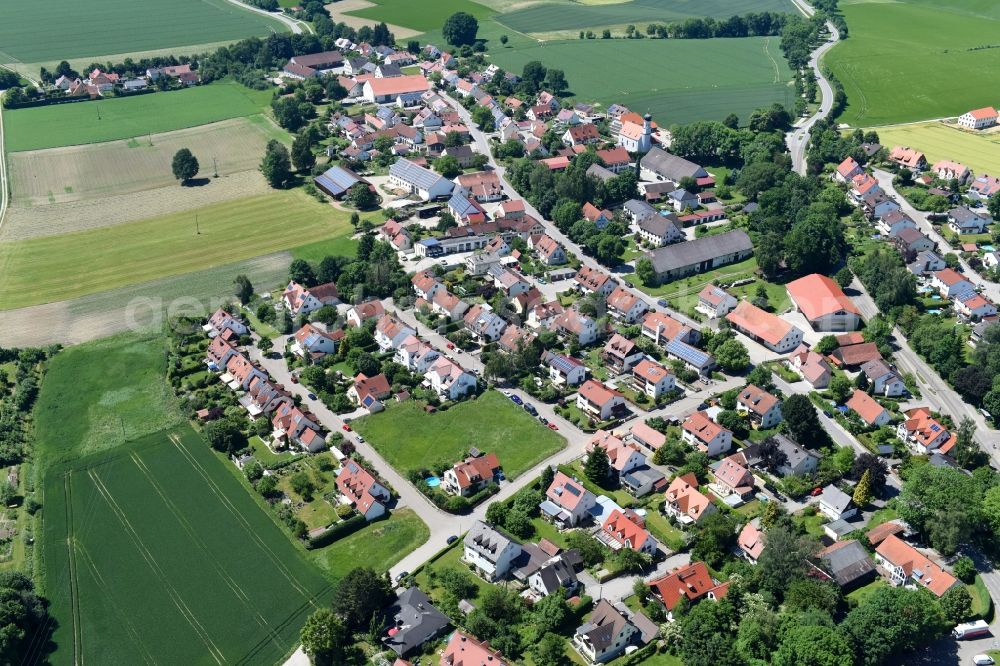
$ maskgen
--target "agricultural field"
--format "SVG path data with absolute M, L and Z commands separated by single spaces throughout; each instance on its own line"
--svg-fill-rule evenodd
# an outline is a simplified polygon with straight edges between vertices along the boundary
M 881 142 L 888 146 L 899 145 L 908 145 L 925 153 L 930 164 L 945 159 L 957 161 L 969 166 L 976 174 L 1000 174 L 1000 134 L 996 133 L 973 134 L 941 123 L 927 123 L 877 128 Z
M 574 98 L 579 101 L 595 101 L 607 104 L 618 102 L 640 112 L 650 111 L 661 125 L 712 119 L 720 120 L 732 111 L 745 120 L 754 109 L 777 102 L 790 106 L 794 100 L 794 89 L 791 84 L 792 75 L 780 50 L 777 38 L 745 38 L 739 39 L 683 40 L 567 40 L 491 50 L 492 59 L 500 66 L 519 73 L 527 62 L 538 59 L 547 66 L 564 70 Z M 636 63 L 661 63 L 666 62 L 689 62 L 691 67 L 663 67 L 652 77 L 648 66 L 636 67 Z
M 252 12 L 224 0 L 174 0 L 167 4 L 154 0 L 102 0 L 98 2 L 80 2 L 72 0 L 51 0 L 47 2 L 0 2 L 0 63 L 58 62 L 63 59 L 106 56 L 181 46 L 191 46 L 256 36 L 263 37 L 273 32 L 287 32 L 282 22 Z
M 11 242 L 0 242 L 0 273 L 7 277 L 0 285 L 0 308 L 11 309 L 72 298 L 223 265 L 282 250 L 288 250 L 304 244 L 351 234 L 347 213 L 319 203 L 301 191 L 288 190 L 216 204 L 190 211 L 92 230 Z
M 191 664 L 274 663 L 282 660 L 295 646 L 304 617 L 330 600 L 331 587 L 254 501 L 202 439 L 187 425 L 162 431 L 111 450 L 49 469 L 45 477 L 44 584 L 56 619 L 54 663 L 141 663 L 170 655 L 172 659 Z
M 401 26 L 422 32 L 439 29 L 450 15 L 459 11 L 466 12 L 478 18 L 485 18 L 492 14 L 493 10 L 483 4 L 469 0 L 424 0 L 420 2 L 409 0 L 373 0 L 364 3 L 369 7 L 345 10 L 348 15 Z
M 287 133 L 262 114 L 258 114 L 140 138 L 13 153 L 9 157 L 14 207 L 28 207 L 95 199 L 165 187 L 180 188 L 171 171 L 171 161 L 176 150 L 189 147 L 198 159 L 201 170 L 196 186 L 207 189 L 214 185 L 213 176 L 227 176 L 239 172 L 256 170 L 269 139 L 289 140 Z M 177 189 L 172 196 L 183 199 L 187 190 Z
M 222 82 L 175 91 L 151 93 L 126 97 L 53 105 L 8 111 L 4 115 L 6 149 L 9 153 L 111 141 L 135 139 L 137 143 L 148 140 L 148 135 L 208 124 L 228 119 L 258 115 L 270 102 L 273 92 L 253 90 L 236 83 Z
M 497 19 L 503 24 L 522 33 L 544 33 L 554 31 L 592 29 L 629 23 L 638 24 L 646 22 L 674 22 L 696 17 L 726 18 L 730 16 L 763 11 L 795 13 L 795 6 L 788 0 L 630 0 L 623 2 L 544 2 L 504 13 Z
M 852 126 L 865 127 L 957 116 L 968 110 L 998 103 L 994 92 L 1000 85 L 1000 50 L 995 47 L 1000 29 L 1000 5 L 982 0 L 952 0 L 942 3 L 925 0 L 904 0 L 897 2 L 868 2 L 840 3 L 850 30 L 850 38 L 837 45 L 823 59 L 845 88 L 849 104 L 839 120 Z
M 488 391 L 476 399 L 463 402 L 445 411 L 429 414 L 424 411 L 422 403 L 411 401 L 387 407 L 386 412 L 363 417 L 351 425 L 368 440 L 391 465 L 403 472 L 441 462 L 453 463 L 471 447 L 497 454 L 507 478 L 512 479 L 565 446 L 565 438 L 545 427 L 497 391 Z

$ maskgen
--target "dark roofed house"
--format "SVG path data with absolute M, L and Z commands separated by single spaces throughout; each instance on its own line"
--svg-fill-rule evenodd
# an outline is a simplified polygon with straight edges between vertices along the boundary
M 640 165 L 643 178 L 647 180 L 668 180 L 678 184 L 682 178 L 689 177 L 697 179 L 709 176 L 705 169 L 699 165 L 688 160 L 672 154 L 657 147 L 653 147 L 649 152 L 640 159 Z
M 322 174 L 314 178 L 314 182 L 318 189 L 333 197 L 338 199 L 346 195 L 350 188 L 359 183 L 367 183 L 367 181 L 348 169 L 340 166 L 333 166 Z
M 385 645 L 401 657 L 405 656 L 442 633 L 450 624 L 450 619 L 432 605 L 428 596 L 417 587 L 411 587 L 398 595 L 396 602 L 386 610 L 386 616 L 391 623 L 384 641 Z
M 344 65 L 344 59 L 342 54 L 338 51 L 328 51 L 319 53 L 292 56 L 290 62 L 322 72 L 327 70 L 339 68 Z
M 845 592 L 855 589 L 872 581 L 878 575 L 875 566 L 864 547 L 856 540 L 837 541 L 837 542 L 817 553 L 818 567 L 826 574 Z
M 659 281 L 664 281 L 712 270 L 721 266 L 745 260 L 753 254 L 753 243 L 745 231 L 739 229 L 726 233 L 698 238 L 694 240 L 655 249 L 648 253 Z
M 602 599 L 595 607 L 590 619 L 577 629 L 573 638 L 573 644 L 582 655 L 592 663 L 605 663 L 624 653 L 625 649 L 637 638 L 638 629 L 607 600 Z

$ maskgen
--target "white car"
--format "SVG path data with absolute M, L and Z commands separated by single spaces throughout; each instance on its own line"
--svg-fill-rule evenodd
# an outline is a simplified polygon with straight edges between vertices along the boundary
M 978 666 L 990 666 L 996 663 L 993 658 L 986 654 L 978 654 L 972 657 L 972 663 Z

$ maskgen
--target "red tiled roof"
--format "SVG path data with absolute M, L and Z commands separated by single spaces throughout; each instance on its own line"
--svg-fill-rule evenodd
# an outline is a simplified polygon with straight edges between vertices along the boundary
M 767 312 L 746 301 L 741 301 L 733 311 L 726 315 L 727 320 L 738 328 L 749 332 L 755 336 L 771 344 L 777 344 L 790 332 L 793 326 L 776 315 Z
M 840 286 L 829 277 L 815 273 L 790 282 L 787 287 L 790 296 L 808 320 L 813 321 L 823 316 L 840 312 L 852 313 L 860 316 L 860 312 L 855 304 L 844 293 Z
M 717 600 L 724 597 L 728 589 L 728 582 L 717 586 L 704 562 L 693 562 L 685 567 L 677 569 L 661 578 L 650 581 L 649 585 L 668 610 L 673 610 L 682 597 L 686 597 L 690 601 L 695 601 L 712 593 Z

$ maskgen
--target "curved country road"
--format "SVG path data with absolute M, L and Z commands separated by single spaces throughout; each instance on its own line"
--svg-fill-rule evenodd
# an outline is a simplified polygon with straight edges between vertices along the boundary
M 828 116 L 832 110 L 834 95 L 832 87 L 819 68 L 819 62 L 823 55 L 835 45 L 841 37 L 834 23 L 828 21 L 826 25 L 831 35 L 830 39 L 819 46 L 812 54 L 809 65 L 813 70 L 817 80 L 821 96 L 820 107 L 817 112 L 800 125 L 792 129 L 786 136 L 786 142 L 792 157 L 793 167 L 796 172 L 804 175 L 806 171 L 806 151 L 812 127 L 820 120 Z M 803 0 L 791 0 L 806 16 L 811 16 L 815 13 L 815 9 Z
M 228 0 L 230 3 L 255 13 L 270 17 L 283 23 L 290 29 L 293 34 L 301 34 L 304 32 L 313 33 L 312 26 L 308 23 L 291 18 L 280 11 L 276 12 L 270 12 L 257 7 L 252 6 L 238 0 Z

